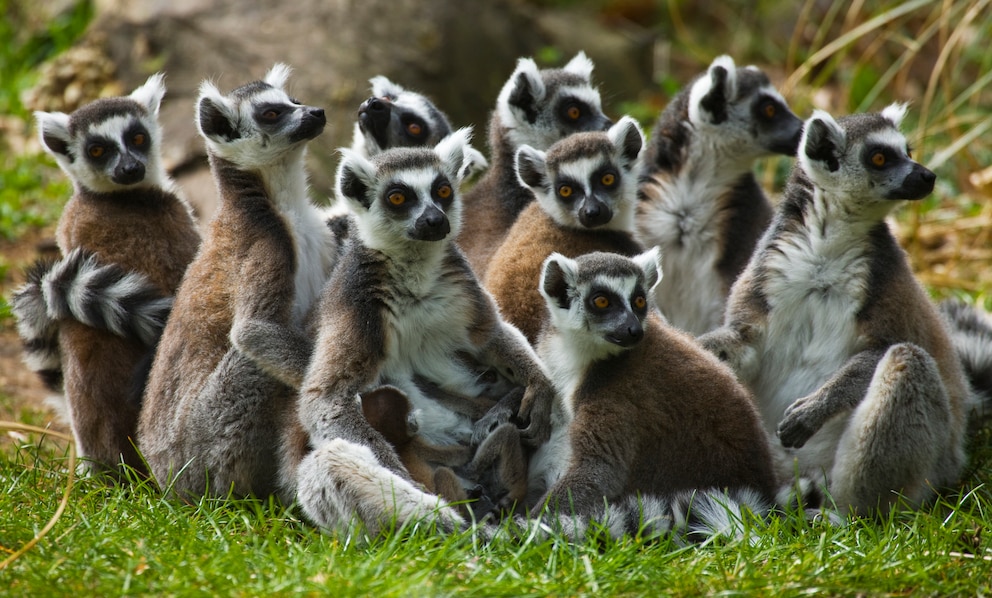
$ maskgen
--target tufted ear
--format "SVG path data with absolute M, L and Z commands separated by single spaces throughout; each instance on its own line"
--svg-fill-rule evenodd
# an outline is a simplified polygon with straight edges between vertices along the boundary
M 276 63 L 266 74 L 264 78 L 264 82 L 278 89 L 283 89 L 292 71 L 291 67 L 283 63 Z
M 590 81 L 594 65 L 592 60 L 587 57 L 584 51 L 579 51 L 563 68 L 564 71 L 578 75 Z
M 578 266 L 577 262 L 558 253 L 552 253 L 544 262 L 540 279 L 539 289 L 547 304 L 550 309 L 569 309 L 571 301 L 569 290 L 574 287 L 578 272 Z
M 371 92 L 374 97 L 383 97 L 396 98 L 406 90 L 403 87 L 395 83 L 386 77 L 381 75 L 371 78 L 369 81 L 371 85 Z
M 146 107 L 150 114 L 154 115 L 158 114 L 161 102 L 165 94 L 166 90 L 164 83 L 164 74 L 158 73 L 148 78 L 145 83 L 130 94 L 130 98 L 142 105 Z
M 337 172 L 335 189 L 338 198 L 347 202 L 351 205 L 360 207 L 368 210 L 372 202 L 370 192 L 374 187 L 376 180 L 376 169 L 374 165 L 357 152 L 344 148 L 340 150 L 342 159 Z
M 539 106 L 545 97 L 546 89 L 535 62 L 529 58 L 522 58 L 518 60 L 516 69 L 502 89 L 498 99 L 498 105 L 501 110 L 500 114 L 504 122 L 510 123 L 517 120 L 515 111 L 521 113 L 528 122 L 532 124 L 536 121 Z
M 636 120 L 629 116 L 624 116 L 608 130 L 608 136 L 613 145 L 620 150 L 620 155 L 628 166 L 634 164 L 637 160 L 644 145 L 644 136 L 639 125 Z
M 829 113 L 821 110 L 815 110 L 813 114 L 806 122 L 800 144 L 801 152 L 800 160 L 808 165 L 818 165 L 825 168 L 831 172 L 839 170 L 839 161 L 846 149 L 846 134 L 840 126 Z
M 202 136 L 208 139 L 217 139 L 227 141 L 238 139 L 241 135 L 236 126 L 237 118 L 236 111 L 213 84 L 205 80 L 200 87 L 200 96 L 197 102 L 196 123 L 198 130 Z
M 644 272 L 645 286 L 649 294 L 661 280 L 663 276 L 661 262 L 661 254 L 659 246 L 656 246 L 632 258 L 636 265 Z
M 73 160 L 70 150 L 71 137 L 69 131 L 70 115 L 60 112 L 48 112 L 38 111 L 34 113 L 38 127 L 39 135 L 42 145 L 49 153 L 56 157 L 64 157 Z
M 892 123 L 895 128 L 899 129 L 908 109 L 907 103 L 893 103 L 882 110 L 881 115 Z
M 724 55 L 715 59 L 709 67 L 705 76 L 699 78 L 693 85 L 690 95 L 690 102 L 689 111 L 690 121 L 697 124 L 702 123 L 719 124 L 727 120 L 727 109 L 729 104 L 737 98 L 736 66 L 731 56 Z
M 515 168 L 518 179 L 522 185 L 536 191 L 542 191 L 548 188 L 546 157 L 545 152 L 533 148 L 525 144 L 518 149 L 515 155 Z
M 464 179 L 473 167 L 475 157 L 467 151 L 471 149 L 470 142 L 472 135 L 472 127 L 464 127 L 455 131 L 441 140 L 435 147 L 435 151 L 444 163 L 451 167 L 456 174 L 457 179 L 456 183 Z

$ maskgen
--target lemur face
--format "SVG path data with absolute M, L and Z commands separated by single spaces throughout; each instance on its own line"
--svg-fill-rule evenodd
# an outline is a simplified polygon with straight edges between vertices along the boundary
M 241 86 L 226 96 L 222 95 L 213 84 L 206 82 L 202 85 L 197 107 L 196 123 L 209 148 L 217 155 L 228 160 L 245 169 L 264 167 L 281 159 L 291 152 L 304 150 L 305 143 L 319 135 L 324 129 L 326 118 L 323 109 L 304 105 L 287 94 L 283 88 L 290 71 L 286 65 L 276 64 L 263 79 Z
M 460 206 L 458 186 L 472 164 L 467 152 L 471 129 L 460 129 L 444 139 L 435 148 L 394 148 L 381 153 L 370 160 L 351 150 L 343 150 L 344 156 L 337 175 L 337 191 L 339 196 L 349 203 L 355 216 L 361 238 L 366 245 L 388 252 L 404 246 L 409 242 L 435 242 L 455 237 L 460 221 Z
M 548 149 L 552 144 L 570 134 L 583 131 L 600 131 L 608 129 L 612 123 L 602 111 L 599 91 L 591 84 L 592 62 L 581 52 L 561 69 L 551 69 L 539 70 L 532 59 L 519 59 L 516 69 L 502 89 L 497 102 L 497 109 L 502 125 L 506 127 L 514 146 L 528 145 L 542 151 Z
M 161 100 L 165 92 L 162 75 L 158 74 L 149 78 L 144 85 L 125 97 L 100 99 L 81 107 L 72 114 L 36 112 L 42 144 L 77 185 L 95 192 L 112 192 L 140 186 L 159 186 L 163 185 L 157 144 L 160 134 L 157 116 Z
M 736 67 L 730 56 L 721 56 L 713 61 L 706 74 L 696 80 L 690 90 L 689 115 L 692 126 L 718 128 L 724 143 L 733 143 L 752 158 L 774 153 L 795 156 L 802 130 L 802 121 L 794 114 L 763 72 L 755 67 Z
M 525 145 L 518 149 L 516 156 L 517 175 L 521 183 L 532 190 L 541 206 L 556 222 L 565 227 L 578 229 L 598 227 L 625 230 L 631 226 L 636 195 L 638 160 L 644 141 L 640 128 L 631 117 L 624 117 L 607 132 L 587 132 L 575 133 L 556 143 L 545 153 Z
M 660 279 L 659 252 L 656 247 L 632 259 L 616 254 L 598 252 L 584 255 L 574 260 L 555 253 L 545 261 L 540 282 L 540 290 L 550 310 L 552 324 L 561 332 L 568 334 L 571 341 L 582 344 L 586 353 L 600 358 L 616 354 L 637 344 L 644 336 L 643 323 L 651 307 L 652 290 Z
M 905 105 L 892 104 L 880 113 L 856 114 L 835 120 L 826 112 L 816 111 L 806 124 L 799 159 L 800 165 L 817 186 L 831 190 L 831 197 L 838 197 L 852 210 L 867 206 L 878 206 L 883 212 L 891 208 L 890 200 L 918 200 L 932 193 L 936 178 L 935 174 L 912 159 L 906 138 L 898 129 L 905 112 Z
M 372 84 L 372 96 L 361 104 L 358 111 L 358 126 L 365 139 L 367 153 L 371 156 L 391 147 L 433 146 L 452 132 L 449 121 L 426 96 L 407 90 L 382 75 L 369 80 Z

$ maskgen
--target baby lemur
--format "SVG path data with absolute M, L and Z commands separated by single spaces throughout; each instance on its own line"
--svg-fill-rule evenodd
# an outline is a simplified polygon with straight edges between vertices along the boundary
M 798 471 L 825 484 L 839 512 L 885 514 L 901 498 L 915 507 L 932 497 L 935 490 L 956 482 L 965 460 L 966 417 L 972 397 L 945 325 L 923 288 L 915 279 L 905 255 L 884 219 L 903 200 L 919 200 L 931 193 L 936 176 L 911 158 L 907 141 L 899 129 L 906 107 L 894 104 L 877 113 L 857 114 L 837 119 L 817 110 L 805 125 L 797 162 L 773 221 L 748 266 L 733 287 L 724 326 L 700 338 L 702 344 L 732 366 L 741 381 L 752 391 L 784 471 Z
M 139 429 L 139 445 L 160 485 L 182 495 L 268 495 L 277 491 L 282 430 L 293 414 L 297 391 L 265 373 L 232 345 L 245 330 L 298 329 L 317 296 L 335 260 L 335 245 L 321 217 L 308 198 L 304 160 L 307 143 L 323 131 L 326 121 L 323 109 L 300 104 L 284 90 L 290 68 L 277 63 L 262 80 L 249 83 L 224 96 L 211 82 L 202 83 L 196 109 L 196 125 L 205 141 L 219 195 L 219 207 L 199 251 L 176 294 L 173 310 L 162 336 L 149 379 Z
M 490 262 L 484 280 L 487 289 L 501 307 L 504 318 L 521 330 L 531 343 L 535 342 L 549 314 L 537 287 L 544 261 L 553 251 L 571 258 L 596 251 L 614 252 L 629 256 L 641 253 L 642 248 L 633 238 L 634 212 L 636 204 L 638 159 L 643 143 L 643 136 L 637 122 L 625 116 L 606 132 L 577 132 L 552 145 L 547 153 L 523 145 L 516 153 L 516 168 L 520 183 L 531 191 L 537 200 L 524 208 Z
M 751 171 L 756 159 L 773 154 L 795 155 L 803 122 L 794 114 L 763 72 L 754 67 L 737 67 L 729 56 L 720 56 L 672 100 L 657 120 L 644 156 L 637 216 L 637 238 L 645 247 L 660 246 L 665 277 L 656 290 L 658 306 L 673 325 L 697 336 L 720 325 L 731 285 L 743 269 L 772 216 L 772 207 Z
M 35 267 L 26 286 L 15 295 L 13 304 L 32 369 L 44 373 L 51 388 L 63 391 L 68 416 L 80 455 L 86 458 L 90 471 L 120 472 L 121 463 L 144 473 L 145 466 L 135 449 L 135 436 L 147 368 L 174 293 L 200 242 L 191 210 L 161 164 L 162 135 L 157 117 L 165 89 L 162 74 L 154 75 L 128 96 L 95 100 L 70 114 L 36 112 L 41 142 L 73 182 L 74 192 L 59 220 L 56 236 L 63 260 Z

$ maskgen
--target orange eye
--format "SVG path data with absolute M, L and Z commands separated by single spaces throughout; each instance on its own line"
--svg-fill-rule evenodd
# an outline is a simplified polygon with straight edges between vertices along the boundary
M 274 120 L 278 118 L 280 114 L 278 110 L 270 109 L 262 112 L 262 118 L 266 120 Z
M 581 109 L 577 106 L 572 105 L 566 110 L 566 115 L 569 119 L 574 121 L 579 119 L 582 114 Z
M 638 296 L 633 300 L 633 305 L 638 309 L 643 309 L 647 306 L 647 302 L 644 296 Z
M 132 140 L 133 145 L 138 146 L 142 146 L 146 143 L 146 138 L 144 134 L 140 133 L 135 134 Z
M 104 146 L 97 144 L 88 146 L 87 151 L 88 155 L 93 158 L 99 158 L 104 155 L 105 151 Z
M 881 152 L 877 152 L 871 155 L 871 160 L 872 164 L 877 167 L 881 167 L 885 165 L 887 160 L 885 155 Z
M 394 191 L 388 195 L 388 200 L 392 205 L 397 206 L 404 204 L 406 200 L 406 196 L 402 192 Z
M 771 103 L 767 103 L 763 109 L 764 115 L 768 118 L 772 118 L 776 115 L 777 111 L 775 104 Z
M 448 199 L 452 194 L 452 189 L 450 185 L 445 184 L 440 186 L 437 190 L 437 196 L 441 199 Z
M 602 295 L 599 295 L 593 298 L 593 305 L 598 309 L 605 309 L 610 306 L 610 302 L 608 298 Z
M 422 134 L 423 130 L 422 126 L 417 123 L 409 123 L 407 126 L 407 130 L 410 135 L 415 136 L 419 136 Z
M 573 190 L 570 186 L 566 185 L 561 185 L 558 189 L 558 195 L 563 198 L 567 198 L 571 196 L 573 192 Z
M 616 176 L 612 173 L 605 173 L 601 178 L 601 182 L 603 185 L 608 187 L 613 185 L 616 181 Z

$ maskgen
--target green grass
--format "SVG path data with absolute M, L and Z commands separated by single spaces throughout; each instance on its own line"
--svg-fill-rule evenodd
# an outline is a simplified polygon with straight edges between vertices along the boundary
M 468 533 L 444 537 L 425 527 L 396 530 L 377 538 L 323 534 L 300 520 L 294 510 L 257 500 L 203 500 L 193 505 L 165 499 L 153 488 L 139 482 L 129 487 L 108 487 L 93 478 L 75 478 L 65 511 L 48 534 L 0 573 L 0 582 L 14 596 L 51 592 L 63 595 L 215 595 L 312 594 L 397 596 L 466 594 L 511 596 L 576 595 L 907 595 L 988 595 L 992 590 L 992 491 L 987 437 L 980 474 L 973 473 L 957 492 L 918 512 L 901 510 L 882 523 L 862 519 L 840 528 L 790 515 L 774 518 L 754 531 L 753 542 L 735 541 L 681 549 L 668 540 L 570 543 L 558 538 L 542 541 L 503 539 L 486 545 Z M 58 509 L 69 481 L 65 443 L 30 435 L 0 456 L 0 560 L 30 541 Z

